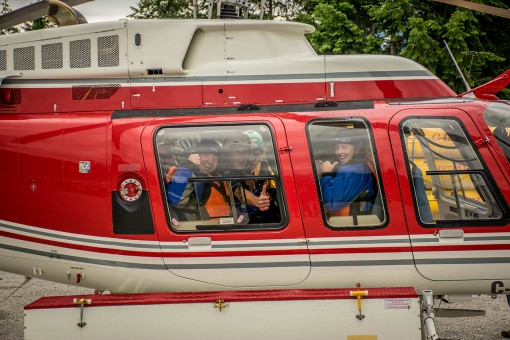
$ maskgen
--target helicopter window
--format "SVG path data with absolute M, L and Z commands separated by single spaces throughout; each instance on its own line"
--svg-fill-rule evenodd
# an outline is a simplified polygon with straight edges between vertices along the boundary
M 46 44 L 41 46 L 41 55 L 42 69 L 59 69 L 63 67 L 63 43 L 55 43 L 53 44 Z
M 496 220 L 503 218 L 502 211 L 496 200 L 483 166 L 458 121 L 445 119 L 409 119 L 402 124 L 402 131 L 405 144 L 409 172 L 419 218 L 422 223 L 433 225 L 443 222 L 473 221 Z
M 510 162 L 510 102 L 491 102 L 488 106 L 483 115 L 486 122 L 492 132 L 504 154 L 508 161 Z
M 363 120 L 324 121 L 312 122 L 309 127 L 309 137 L 319 184 L 323 213 L 326 222 L 329 227 L 342 229 L 380 227 L 386 222 L 386 214 L 382 202 L 381 188 L 378 183 L 377 169 L 369 131 Z
M 70 68 L 87 68 L 91 67 L 91 43 L 90 39 L 84 39 L 78 40 L 70 41 Z
M 280 182 L 271 131 L 266 125 L 241 125 L 233 126 L 181 127 L 161 128 L 156 135 L 156 150 L 170 225 L 175 231 L 231 231 L 253 229 L 276 229 L 283 226 L 283 206 Z

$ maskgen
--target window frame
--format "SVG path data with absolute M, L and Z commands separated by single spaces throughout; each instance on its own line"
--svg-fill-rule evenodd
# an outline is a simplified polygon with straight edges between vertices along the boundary
M 274 129 L 270 123 L 265 121 L 248 121 L 250 122 L 234 123 L 235 122 L 209 124 L 205 122 L 194 124 L 181 124 L 171 125 L 171 123 L 164 124 L 155 129 L 152 140 L 158 175 L 158 179 L 161 191 L 164 210 L 168 228 L 171 231 L 178 234 L 192 234 L 223 233 L 258 232 L 277 231 L 285 229 L 289 223 L 289 215 L 285 196 L 285 192 L 277 146 L 276 142 Z M 277 186 L 277 200 L 281 216 L 280 223 L 260 223 L 236 225 L 237 224 L 219 224 L 217 228 L 202 229 L 195 226 L 195 230 L 187 229 L 176 229 L 173 224 L 166 192 L 166 185 L 161 162 L 158 150 L 158 136 L 161 130 L 192 129 L 199 129 L 203 131 L 208 128 L 229 128 L 234 129 L 236 126 L 238 131 L 243 131 L 243 126 L 258 127 L 263 126 L 267 129 L 271 139 L 271 143 L 273 148 L 274 162 L 269 162 L 272 167 L 273 163 L 277 170 L 273 178 Z M 246 180 L 250 180 L 250 175 L 246 175 Z M 226 174 L 224 177 L 233 177 Z M 264 178 L 269 176 L 258 176 Z
M 389 224 L 390 219 L 381 172 L 380 164 L 372 127 L 368 119 L 362 116 L 351 116 L 347 117 L 312 118 L 305 126 L 308 146 L 310 151 L 310 158 L 318 198 L 323 222 L 326 227 L 333 231 L 342 231 L 373 230 L 386 228 Z M 334 226 L 329 223 L 323 201 L 321 185 L 317 169 L 315 155 L 316 153 L 313 147 L 313 143 L 310 130 L 312 125 L 318 123 L 324 125 L 335 126 L 339 127 L 343 125 L 356 124 L 363 124 L 372 154 L 374 166 L 376 171 L 375 177 L 377 182 L 378 195 L 381 199 L 381 207 L 383 215 L 383 219 L 380 224 L 369 226 L 359 226 L 355 225 L 349 226 Z
M 503 127 L 508 134 L 508 129 L 510 129 L 510 101 L 492 101 L 494 102 L 489 102 L 487 106 L 484 110 L 482 116 L 485 123 L 488 127 L 496 140 L 497 143 L 503 154 L 506 161 L 510 163 L 510 144 L 507 140 L 503 140 L 503 136 L 499 136 L 496 132 L 496 127 Z M 507 117 L 501 114 L 502 111 L 508 111 Z M 501 123 L 496 125 L 496 121 L 499 117 L 501 120 L 497 123 Z M 509 125 L 502 125 L 502 123 L 505 123 Z
M 508 206 L 488 167 L 478 149 L 471 135 L 463 122 L 460 118 L 453 116 L 428 116 L 424 117 L 420 116 L 407 116 L 400 121 L 398 127 L 398 131 L 400 138 L 406 167 L 407 177 L 413 203 L 416 220 L 421 227 L 428 228 L 450 228 L 469 227 L 492 226 L 504 226 L 508 217 Z M 487 187 L 494 200 L 501 212 L 501 217 L 498 219 L 467 219 L 447 220 L 437 219 L 432 223 L 425 223 L 421 219 L 412 176 L 412 170 L 410 165 L 410 161 L 408 153 L 404 130 L 404 124 L 410 120 L 432 120 L 441 121 L 450 120 L 456 122 L 463 133 L 465 139 L 475 154 L 481 167 L 480 169 L 471 170 L 474 173 L 479 173 L 485 181 Z M 445 175 L 450 174 L 445 171 Z M 470 172 L 468 171 L 459 171 L 462 172 Z

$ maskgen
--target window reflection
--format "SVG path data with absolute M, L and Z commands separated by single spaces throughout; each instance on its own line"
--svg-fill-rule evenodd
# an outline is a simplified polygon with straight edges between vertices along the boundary
M 486 110 L 483 115 L 486 122 L 492 132 L 504 154 L 508 161 L 510 162 L 510 102 L 506 101 L 507 102 L 501 101 L 503 102 L 493 102 L 489 104 Z
M 278 174 L 271 133 L 268 127 L 263 125 L 166 128 L 159 131 L 156 139 L 161 175 L 165 187 L 167 204 L 172 228 L 179 230 L 242 230 L 248 228 L 277 228 L 282 226 L 282 205 Z
M 310 125 L 309 131 L 324 212 L 328 225 L 332 227 L 354 227 L 381 226 L 385 220 L 385 215 L 382 203 L 373 153 L 367 128 L 363 121 L 349 121 L 333 122 L 315 122 Z
M 493 195 L 483 166 L 460 125 L 457 121 L 442 119 L 411 119 L 404 122 L 402 129 L 411 177 L 411 182 L 419 217 L 424 224 L 434 224 L 440 221 L 464 221 L 486 219 L 498 219 L 502 218 L 502 212 Z

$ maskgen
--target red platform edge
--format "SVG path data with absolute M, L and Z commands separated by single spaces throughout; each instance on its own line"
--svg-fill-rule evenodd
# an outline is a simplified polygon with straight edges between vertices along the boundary
M 104 306 L 143 305 L 168 304 L 197 303 L 214 303 L 218 300 L 221 299 L 228 303 L 234 302 L 279 301 L 302 300 L 356 299 L 350 293 L 354 291 L 368 291 L 368 295 L 364 296 L 363 299 L 400 298 L 417 298 L 418 294 L 413 287 L 391 287 L 389 288 L 358 288 L 322 289 L 277 290 L 229 291 L 213 292 L 185 292 L 163 293 L 138 293 L 124 294 L 82 295 L 66 296 L 44 297 L 24 307 L 25 310 L 39 309 L 66 308 L 76 307 L 77 305 L 73 303 L 74 299 L 90 299 L 92 303 L 85 308 Z

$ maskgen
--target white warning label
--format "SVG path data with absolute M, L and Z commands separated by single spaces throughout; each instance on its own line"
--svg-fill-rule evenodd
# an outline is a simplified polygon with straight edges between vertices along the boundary
M 409 298 L 388 298 L 384 300 L 385 302 L 385 309 L 410 309 L 411 307 L 411 299 Z

